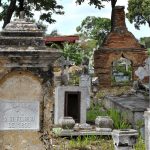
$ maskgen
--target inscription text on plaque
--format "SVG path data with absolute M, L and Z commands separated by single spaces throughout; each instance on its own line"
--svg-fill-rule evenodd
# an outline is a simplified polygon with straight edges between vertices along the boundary
M 30 102 L 23 102 L 5 101 L 0 101 L 0 130 L 39 130 L 39 103 L 38 101 Z

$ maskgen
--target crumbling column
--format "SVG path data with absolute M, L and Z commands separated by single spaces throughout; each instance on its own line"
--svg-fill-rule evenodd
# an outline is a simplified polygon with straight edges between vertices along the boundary
M 127 30 L 125 20 L 125 15 L 124 6 L 115 6 L 117 7 L 113 8 L 114 16 L 112 19 L 113 24 L 112 29 L 112 31 L 119 31 L 119 32 L 123 30 Z
M 113 130 L 112 135 L 112 136 L 114 143 L 115 150 L 134 150 L 134 148 L 133 148 L 136 143 L 137 137 L 138 137 L 138 133 L 137 130 L 131 129 L 122 129 L 120 130 Z
M 145 142 L 146 150 L 150 150 L 150 110 L 144 112 L 145 122 Z

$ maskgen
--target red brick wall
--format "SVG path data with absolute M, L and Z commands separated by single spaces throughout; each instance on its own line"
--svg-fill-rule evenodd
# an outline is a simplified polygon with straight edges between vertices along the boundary
M 117 6 L 114 11 L 115 15 L 113 22 L 114 27 L 112 27 L 112 31 L 108 34 L 102 45 L 102 46 L 99 50 L 95 51 L 94 56 L 94 67 L 96 76 L 100 77 L 99 78 L 99 86 L 102 87 L 110 87 L 111 85 L 111 76 L 112 66 L 112 62 L 119 59 L 122 55 L 126 58 L 130 60 L 132 62 L 133 72 L 133 80 L 136 80 L 137 78 L 134 73 L 137 68 L 142 65 L 144 61 L 147 57 L 147 53 L 145 48 L 142 48 L 132 33 L 127 30 L 125 23 L 125 18 L 124 7 L 118 6 Z

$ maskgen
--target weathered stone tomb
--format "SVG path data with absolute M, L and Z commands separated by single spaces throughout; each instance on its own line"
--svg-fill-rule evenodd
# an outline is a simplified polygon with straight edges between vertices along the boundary
M 0 41 L 0 149 L 23 150 L 25 149 L 30 150 L 41 150 L 45 148 L 40 140 L 40 137 L 45 130 L 49 131 L 51 129 L 53 112 L 53 68 L 52 63 L 61 55 L 58 51 L 54 49 L 50 49 L 46 47 L 43 38 L 43 32 L 34 24 L 26 19 L 16 19 L 8 24 L 1 32 Z

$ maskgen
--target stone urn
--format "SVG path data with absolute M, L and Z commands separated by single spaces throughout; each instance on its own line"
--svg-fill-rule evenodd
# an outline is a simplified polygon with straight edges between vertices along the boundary
M 124 150 L 122 149 L 127 150 L 134 150 L 134 148 L 133 148 L 137 141 L 138 135 L 138 131 L 133 129 L 120 129 L 116 130 L 117 129 L 113 130 L 112 135 L 113 140 L 114 142 L 115 150 Z
M 75 120 L 71 117 L 67 116 L 68 117 L 63 117 L 59 119 L 59 123 L 63 129 L 73 129 L 73 128 L 75 124 Z
M 113 126 L 113 121 L 110 117 L 106 116 L 98 116 L 95 120 L 95 124 L 97 127 L 104 128 L 111 128 L 112 130 Z

